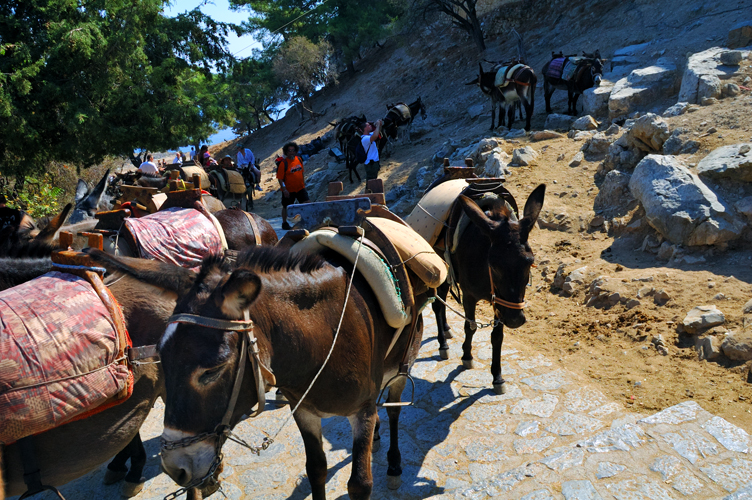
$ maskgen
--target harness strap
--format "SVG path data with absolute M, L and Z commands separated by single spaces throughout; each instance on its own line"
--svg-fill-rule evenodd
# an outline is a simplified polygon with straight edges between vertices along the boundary
M 522 310 L 527 306 L 526 302 L 516 303 L 507 301 L 498 297 L 496 297 L 494 287 L 493 279 L 490 264 L 488 268 L 489 273 L 489 277 L 491 292 L 491 300 L 489 301 L 492 307 L 498 304 L 504 307 L 517 310 Z M 494 314 L 496 315 L 495 307 L 494 309 Z
M 228 427 L 238 399 L 245 369 L 245 360 L 248 340 L 246 335 L 240 335 L 241 344 L 240 353 L 238 360 L 238 367 L 229 403 L 220 425 L 224 427 Z M 263 403 L 259 400 L 259 408 L 263 408 Z
M 261 246 L 260 230 L 257 223 L 253 217 L 251 213 L 243 211 L 249 221 L 254 234 L 255 242 L 256 246 Z
M 168 320 L 168 324 L 177 323 L 192 324 L 209 328 L 231 331 L 249 331 L 253 329 L 253 321 L 249 320 L 226 320 L 201 316 L 191 314 L 184 313 L 171 316 Z

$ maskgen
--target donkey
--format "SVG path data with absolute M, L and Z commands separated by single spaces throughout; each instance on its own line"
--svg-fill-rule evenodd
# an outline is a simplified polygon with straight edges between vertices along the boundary
M 71 422 L 48 431 L 34 438 L 37 461 L 45 483 L 60 486 L 86 474 L 117 454 L 124 467 L 126 458 L 131 457 L 131 471 L 124 475 L 126 480 L 121 491 L 124 496 L 133 496 L 143 489 L 141 475 L 147 457 L 137 433 L 158 396 L 162 395 L 164 387 L 160 368 L 152 363 L 134 366 L 134 386 L 132 396 L 124 402 L 85 419 Z M 121 258 L 123 267 L 135 261 L 152 286 L 124 274 L 105 282 L 121 306 L 134 347 L 156 344 L 167 325 L 167 320 L 175 306 L 177 294 L 189 291 L 197 275 L 188 269 L 165 268 L 163 263 L 141 259 Z M 5 494 L 10 496 L 22 494 L 26 489 L 23 479 L 24 472 L 18 443 L 5 446 L 1 451 L 5 475 Z M 118 465 L 108 470 L 109 479 L 123 479 L 122 469 Z
M 179 292 L 175 315 L 158 346 L 166 384 L 165 428 L 162 438 L 162 467 L 178 484 L 192 486 L 201 483 L 219 462 L 221 447 L 229 431 L 256 404 L 265 405 L 256 394 L 267 385 L 276 385 L 295 408 L 328 356 L 345 305 L 340 334 L 328 363 L 294 415 L 303 439 L 307 457 L 306 466 L 314 500 L 325 500 L 327 465 L 322 445 L 321 418 L 332 415 L 348 416 L 353 430 L 352 474 L 347 487 L 351 499 L 362 500 L 370 498 L 372 487 L 371 460 L 372 445 L 378 434 L 377 397 L 387 381 L 398 372 L 403 353 L 409 349 L 413 360 L 419 350 L 423 319 L 418 316 L 412 345 L 408 345 L 410 335 L 401 334 L 390 352 L 389 347 L 396 330 L 386 323 L 375 295 L 360 273 L 355 273 L 350 263 L 337 254 L 298 255 L 281 248 L 261 247 L 248 250 L 240 255 L 234 269 L 228 261 L 214 257 L 206 259 L 190 290 Z M 182 282 L 186 271 L 177 267 L 158 277 L 148 269 L 146 261 L 124 260 L 94 251 L 106 267 L 125 271 L 135 278 L 160 288 L 174 281 Z M 399 405 L 387 407 L 390 426 L 390 448 L 388 454 L 388 486 L 395 489 L 400 485 L 401 459 L 398 444 Z M 258 376 L 246 368 L 245 334 L 251 327 L 257 341 L 248 347 L 259 346 Z M 407 379 L 400 377 L 389 387 L 388 402 L 398 402 Z M 416 303 L 424 303 L 428 296 L 424 293 L 416 297 Z M 344 300 L 351 278 L 352 286 L 348 302 Z
M 507 127 L 511 128 L 515 118 L 515 102 L 520 101 L 525 108 L 526 120 L 525 131 L 531 131 L 531 118 L 534 111 L 534 97 L 537 78 L 533 70 L 528 66 L 519 69 L 511 77 L 511 81 L 504 87 L 496 87 L 496 81 L 497 71 L 502 68 L 497 65 L 489 72 L 485 72 L 481 63 L 479 63 L 479 77 L 465 85 L 478 85 L 483 93 L 490 97 L 492 104 L 492 117 L 491 130 L 495 129 L 496 108 L 503 106 L 504 114 L 499 109 L 499 119 L 498 126 L 504 126 L 504 115 L 508 113 Z
M 427 118 L 426 107 L 419 96 L 416 101 L 408 105 L 401 103 L 387 105 L 387 113 L 384 119 L 384 130 L 387 136 L 393 139 L 397 139 L 398 133 L 401 127 L 405 127 L 407 139 L 408 142 L 411 142 L 410 131 L 412 123 L 419 113 L 424 121 Z M 409 112 L 407 117 L 396 107 L 401 104 L 408 108 Z
M 348 171 L 350 184 L 353 182 L 352 175 L 354 171 L 359 183 L 362 180 L 356 168 L 358 163 L 352 163 L 355 155 L 355 148 L 357 144 L 353 139 L 359 139 L 362 134 L 362 131 L 367 121 L 365 115 L 361 114 L 360 116 L 351 116 L 342 120 L 335 125 L 334 136 L 339 145 L 341 150 L 345 156 L 346 164 Z
M 568 80 L 560 78 L 549 76 L 549 68 L 554 59 L 566 57 L 562 53 L 556 54 L 552 54 L 552 61 L 550 61 L 543 67 L 542 72 L 544 76 L 544 95 L 546 103 L 546 112 L 549 114 L 553 112 L 550 103 L 552 95 L 556 89 L 565 90 L 568 92 L 568 108 L 567 113 L 574 116 L 577 114 L 576 106 L 579 96 L 587 89 L 599 86 L 602 80 L 605 60 L 601 58 L 599 49 L 594 54 L 590 54 L 583 52 L 584 59 L 576 63 L 572 62 L 566 64 L 577 64 L 577 68 L 572 79 Z
M 500 354 L 504 336 L 504 326 L 517 329 L 527 321 L 523 311 L 525 294 L 534 257 L 527 239 L 536 222 L 544 201 L 545 185 L 541 184 L 531 193 L 524 207 L 522 219 L 518 221 L 501 200 L 497 201 L 488 215 L 481 210 L 475 202 L 463 195 L 459 199 L 465 214 L 471 222 L 460 238 L 451 263 L 458 285 L 462 292 L 462 302 L 465 318 L 465 337 L 462 360 L 463 366 L 468 369 L 473 367 L 472 339 L 476 330 L 475 313 L 477 303 L 483 300 L 491 302 L 494 311 L 495 321 L 491 336 L 492 348 L 492 360 L 491 371 L 495 393 L 500 394 L 505 392 L 501 369 Z M 437 321 L 439 349 L 443 359 L 449 353 L 445 334 L 446 324 L 446 312 L 444 304 L 436 300 L 432 305 Z M 436 290 L 441 299 L 445 301 L 450 285 L 446 282 Z
M 360 183 L 361 179 L 357 171 L 358 161 L 357 162 L 355 151 L 362 138 L 362 134 L 355 134 L 348 142 L 346 149 L 346 167 L 348 171 L 350 184 L 353 182 L 352 173 L 354 172 Z M 385 123 L 379 138 L 374 143 L 378 149 L 380 158 L 390 140 L 384 131 Z
M 109 178 L 109 168 L 102 178 L 92 190 L 85 181 L 79 179 L 77 184 L 74 203 L 75 205 L 69 220 L 69 224 L 74 224 L 94 217 L 97 211 L 110 209 L 111 201 L 105 194 Z

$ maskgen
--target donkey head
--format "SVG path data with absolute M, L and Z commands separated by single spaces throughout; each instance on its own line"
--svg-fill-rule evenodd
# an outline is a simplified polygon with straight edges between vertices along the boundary
M 94 189 L 90 189 L 86 182 L 81 179 L 79 179 L 76 189 L 75 199 L 74 201 L 75 205 L 69 220 L 69 224 L 74 224 L 94 217 L 97 212 L 105 201 L 104 196 L 109 177 L 109 168 Z
M 591 77 L 595 86 L 599 86 L 602 80 L 603 73 L 605 60 L 602 59 L 599 50 L 596 50 L 595 53 L 590 54 L 583 51 L 583 56 L 587 58 L 591 59 L 591 65 L 590 69 L 591 73 Z
M 531 193 L 524 207 L 522 220 L 518 220 L 514 213 L 500 200 L 496 202 L 488 215 L 472 200 L 464 196 L 459 198 L 465 213 L 470 219 L 490 241 L 488 256 L 488 270 L 480 270 L 479 279 L 483 279 L 485 274 L 489 272 L 494 296 L 506 302 L 523 307 L 526 289 L 530 276 L 530 269 L 535 259 L 528 241 L 528 237 L 536 222 L 543 204 L 545 187 L 542 183 Z M 526 320 L 523 310 L 509 307 L 502 304 L 494 304 L 495 313 L 507 327 L 516 328 L 523 325 Z

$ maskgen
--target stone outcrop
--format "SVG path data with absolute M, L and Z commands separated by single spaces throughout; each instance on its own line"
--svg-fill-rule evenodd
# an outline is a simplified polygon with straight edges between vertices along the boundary
M 752 333 L 745 331 L 746 332 L 729 333 L 723 341 L 721 347 L 725 355 L 732 360 L 741 361 L 747 361 L 752 360 Z
M 672 95 L 676 91 L 677 68 L 673 62 L 665 58 L 659 58 L 655 65 L 634 70 L 627 77 L 617 81 L 610 95 L 608 106 L 610 118 L 614 118 L 628 114 L 640 107 L 648 105 L 659 99 Z
M 710 189 L 678 159 L 672 156 L 648 155 L 636 167 L 630 179 L 629 187 L 632 194 L 644 207 L 649 224 L 672 243 L 693 246 L 719 244 L 737 239 L 740 235 L 743 224 L 730 214 L 724 205 Z
M 728 48 L 738 48 L 752 45 L 752 19 L 750 20 L 740 22 L 733 26 L 729 32 L 727 44 Z
M 629 188 L 630 175 L 618 170 L 611 170 L 605 177 L 598 194 L 595 198 L 593 207 L 595 211 L 602 211 L 609 215 L 621 215 L 630 204 L 634 202 L 634 198 Z
M 725 323 L 725 315 L 714 305 L 708 306 L 698 306 L 689 311 L 682 323 L 685 331 L 692 334 L 700 333 L 712 327 Z
M 700 145 L 698 141 L 692 140 L 687 137 L 691 130 L 681 127 L 674 130 L 663 145 L 663 153 L 669 155 L 692 154 L 698 151 Z
M 591 88 L 584 91 L 580 99 L 585 113 L 595 117 L 603 117 L 608 116 L 609 112 L 608 105 L 611 93 L 614 87 L 614 84 L 610 82 L 602 82 L 600 86 Z
M 598 175 L 603 176 L 608 172 L 615 169 L 623 171 L 631 171 L 647 153 L 658 153 L 662 151 L 663 145 L 670 135 L 668 123 L 660 117 L 652 113 L 648 113 L 634 121 L 627 121 L 625 125 L 626 131 L 610 146 L 606 157 L 599 167 Z
M 697 166 L 697 171 L 700 176 L 712 179 L 718 179 L 725 178 L 736 181 L 744 182 L 748 182 L 752 181 L 752 143 L 740 143 L 717 148 L 699 162 Z
M 721 96 L 721 80 L 730 78 L 738 68 L 731 66 L 726 66 L 721 63 L 721 54 L 728 50 L 718 47 L 714 47 L 690 56 L 687 63 L 687 67 L 682 78 L 678 101 L 693 104 L 701 103 L 703 98 L 717 98 Z

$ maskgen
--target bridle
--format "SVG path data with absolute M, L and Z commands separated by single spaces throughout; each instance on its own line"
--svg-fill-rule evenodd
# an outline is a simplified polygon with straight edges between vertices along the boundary
M 213 437 L 217 438 L 214 459 L 206 475 L 192 481 L 187 485 L 166 496 L 165 500 L 177 498 L 190 489 L 199 486 L 212 477 L 223 460 L 222 447 L 226 440 L 231 440 L 248 448 L 258 455 L 275 441 L 271 438 L 264 438 L 262 445 L 255 447 L 250 445 L 232 433 L 230 423 L 238 399 L 245 370 L 245 360 L 246 354 L 251 363 L 255 378 L 258 400 L 257 407 L 249 416 L 254 417 L 264 411 L 266 387 L 261 370 L 263 365 L 260 359 L 257 340 L 253 332 L 254 324 L 250 318 L 249 311 L 244 310 L 244 320 L 225 320 L 190 314 L 177 314 L 169 317 L 168 324 L 191 324 L 218 330 L 238 332 L 241 342 L 237 369 L 229 403 L 221 422 L 210 432 L 205 432 L 189 437 L 173 441 L 160 438 L 161 451 L 166 451 L 184 448 Z
M 495 305 L 499 305 L 510 309 L 521 310 L 527 306 L 527 302 L 510 302 L 496 296 L 495 291 L 493 278 L 490 263 L 488 267 L 491 292 L 491 300 L 490 302 L 494 310 L 494 314 L 497 315 L 497 313 Z

